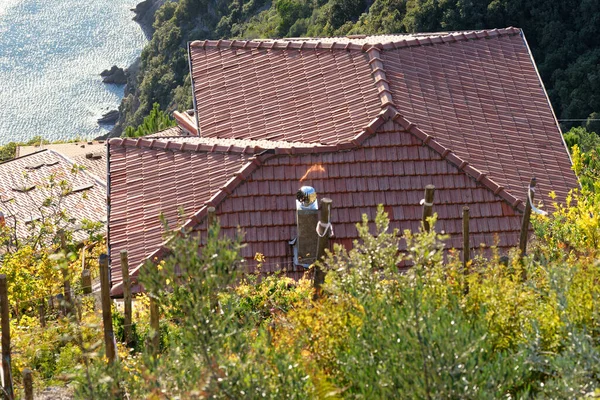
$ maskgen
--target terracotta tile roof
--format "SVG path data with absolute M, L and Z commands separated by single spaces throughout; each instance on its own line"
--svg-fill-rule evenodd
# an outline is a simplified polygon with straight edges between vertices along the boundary
M 139 140 L 136 145 L 150 148 L 157 146 L 167 146 L 171 148 L 183 146 L 183 150 L 193 150 L 219 152 L 244 152 L 248 153 L 259 152 L 266 149 L 285 148 L 299 148 L 320 147 L 324 146 L 317 143 L 292 142 L 261 140 L 201 137 L 187 136 L 155 137 L 147 136 L 144 138 L 150 138 L 158 140 L 154 144 L 150 141 Z
M 434 211 L 439 215 L 437 229 L 449 233 L 448 247 L 460 248 L 462 244 L 462 207 L 466 204 L 470 205 L 472 241 L 475 248 L 481 243 L 493 245 L 497 235 L 499 248 L 504 249 L 517 243 L 520 229 L 520 214 L 502 198 L 443 158 L 440 154 L 428 147 L 414 134 L 407 133 L 399 123 L 389 120 L 358 147 L 344 152 L 309 152 L 304 155 L 264 155 L 259 167 L 225 197 L 217 206 L 216 211 L 224 234 L 234 234 L 239 226 L 244 229 L 246 246 L 241 252 L 251 270 L 255 264 L 254 255 L 259 252 L 268 257 L 261 270 L 268 272 L 284 269 L 291 274 L 303 274 L 304 268 L 292 264 L 292 252 L 287 242 L 296 236 L 295 213 L 295 192 L 302 184 L 315 187 L 319 196 L 333 199 L 332 217 L 335 233 L 334 241 L 350 248 L 357 237 L 356 224 L 365 213 L 373 220 L 378 204 L 383 204 L 390 217 L 392 228 L 418 230 L 422 212 L 421 201 L 425 185 L 432 183 L 436 186 Z M 200 232 L 202 238 L 206 238 L 206 222 L 201 211 L 189 227 Z M 267 187 L 269 196 L 264 195 Z
M 367 55 L 359 52 L 347 52 L 282 50 L 272 50 L 268 48 L 235 47 L 194 44 L 190 48 L 194 91 L 201 137 L 209 137 L 288 141 L 333 144 L 346 141 L 354 136 L 380 112 L 377 90 L 373 85 Z
M 461 207 L 466 204 L 472 208 L 472 242 L 493 245 L 497 234 L 500 248 L 516 245 L 527 184 L 532 175 L 538 177 L 538 199 L 552 189 L 561 197 L 578 184 L 547 97 L 520 30 L 511 28 L 498 30 L 419 35 L 409 38 L 365 38 L 360 41 L 202 41 L 189 44 L 201 139 L 110 141 L 111 168 L 120 178 L 111 181 L 112 207 L 118 207 L 119 238 L 110 240 L 112 266 L 118 265 L 118 250 L 126 248 L 135 255 L 135 261 L 163 256 L 169 243 L 161 243 L 160 225 L 154 225 L 160 210 L 171 212 L 185 202 L 184 218 L 178 220 L 185 228 L 204 232 L 207 207 L 216 206 L 225 233 L 232 233 L 238 225 L 247 232 L 244 255 L 252 266 L 252 256 L 259 251 L 267 257 L 266 271 L 284 267 L 291 275 L 303 273 L 293 262 L 287 241 L 294 236 L 294 193 L 301 184 L 313 185 L 319 194 L 334 200 L 333 220 L 337 241 L 349 247 L 356 236 L 354 225 L 364 212 L 373 217 L 377 204 L 384 203 L 395 227 L 416 229 L 420 218 L 420 200 L 427 183 L 437 186 L 435 208 L 440 217 L 439 228 L 451 234 L 450 246 L 460 246 Z M 143 215 L 126 216 L 126 210 L 143 210 Z M 144 236 L 150 225 L 151 240 Z
M 51 150 L 43 150 L 0 164 L 0 209 L 5 215 L 8 223 L 13 224 L 16 219 L 17 235 L 22 238 L 28 236 L 30 229 L 27 222 L 41 217 L 39 208 L 47 197 L 58 197 L 59 188 L 49 189 L 47 185 L 50 177 L 67 180 L 74 193 L 64 196 L 61 208 L 67 211 L 68 215 L 75 219 L 74 225 L 78 223 L 83 219 L 106 221 L 106 187 L 104 182 L 84 171 L 72 173 L 73 162 L 65 157 Z
M 83 167 L 88 172 L 104 182 L 106 182 L 107 169 L 106 150 L 105 148 L 101 151 L 95 152 L 91 152 L 84 155 L 75 156 L 70 158 L 71 161 L 76 164 Z
M 103 182 L 105 186 L 107 172 L 106 151 L 106 143 L 103 141 L 94 141 L 92 142 L 79 142 L 56 144 L 49 144 L 41 146 L 18 146 L 17 156 L 21 157 L 35 153 L 44 150 L 50 150 L 68 158 L 71 162 L 83 167 L 91 174 Z

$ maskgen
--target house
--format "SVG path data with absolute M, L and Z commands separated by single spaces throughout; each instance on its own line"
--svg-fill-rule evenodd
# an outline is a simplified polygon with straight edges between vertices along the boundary
M 109 145 L 109 247 L 115 296 L 121 295 L 119 251 L 127 249 L 133 276 L 146 259 L 159 260 L 168 250 L 159 216 L 162 212 L 172 229 L 179 227 L 205 235 L 208 207 L 215 207 L 224 234 L 234 234 L 239 226 L 245 233 L 246 246 L 242 251 L 250 270 L 255 266 L 254 255 L 261 252 L 266 258 L 261 269 L 266 272 L 281 270 L 296 278 L 306 270 L 294 262 L 290 240 L 296 236 L 295 194 L 301 185 L 314 186 L 319 196 L 333 199 L 331 218 L 335 233 L 333 241 L 350 248 L 357 235 L 355 225 L 364 213 L 373 219 L 378 204 L 383 204 L 395 228 L 417 230 L 420 224 L 423 188 L 430 183 L 436 186 L 435 211 L 439 215 L 437 228 L 450 235 L 448 247 L 461 247 L 461 215 L 464 204 L 470 207 L 471 244 L 498 245 L 501 250 L 516 245 L 530 177 L 538 177 L 536 199 L 547 209 L 551 207 L 550 191 L 562 202 L 570 189 L 578 186 L 561 132 L 522 31 L 516 27 L 486 31 L 335 38 L 244 41 L 196 41 L 188 44 L 195 110 L 194 118 L 184 116 L 196 129 L 197 136 L 110 140 Z
M 4 224 L 14 229 L 14 241 L 33 237 L 37 232 L 35 222 L 47 218 L 51 219 L 65 212 L 64 217 L 53 219 L 62 223 L 61 227 L 73 230 L 74 240 L 83 240 L 87 236 L 80 226 L 82 220 L 87 220 L 106 223 L 106 182 L 103 178 L 106 174 L 106 149 L 104 144 L 98 144 L 92 153 L 89 145 L 86 149 L 87 157 L 80 144 L 68 144 L 71 148 L 70 157 L 56 151 L 56 144 L 33 149 L 21 148 L 18 157 L 0 164 L 0 211 L 4 218 Z M 81 168 L 74 168 L 77 164 Z M 49 198 L 53 202 L 46 202 Z

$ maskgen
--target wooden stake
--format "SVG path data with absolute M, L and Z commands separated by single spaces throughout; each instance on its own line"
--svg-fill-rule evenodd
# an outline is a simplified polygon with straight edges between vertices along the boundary
M 106 355 L 110 363 L 114 362 L 116 356 L 116 352 L 114 339 L 114 335 L 112 323 L 112 314 L 109 282 L 108 259 L 107 254 L 101 254 L 99 258 L 101 289 L 101 295 L 102 309 Z
M 425 195 L 423 205 L 422 223 L 425 231 L 429 232 L 430 227 L 429 223 L 427 219 L 433 215 L 433 204 L 435 189 L 434 185 L 428 184 L 425 189 Z
M 121 263 L 122 271 L 123 285 L 124 303 L 124 338 L 125 342 L 128 346 L 131 344 L 132 340 L 131 334 L 132 330 L 132 300 L 131 285 L 129 273 L 128 254 L 126 250 L 122 250 L 120 254 Z
M 63 283 L 63 290 L 65 315 L 71 315 L 73 309 L 73 305 L 71 293 L 71 290 L 68 267 L 67 265 L 62 267 Z M 64 253 L 66 258 L 67 252 L 66 240 L 64 231 L 60 230 L 58 233 L 60 238 L 61 245 L 61 249 Z
M 318 232 L 317 251 L 316 260 L 319 261 L 324 257 L 325 251 L 329 246 L 329 239 L 331 232 L 331 227 L 328 225 L 331 221 L 330 217 L 331 213 L 332 200 L 328 198 L 323 198 L 320 203 L 320 222 L 318 226 Z M 325 272 L 315 264 L 313 267 L 314 272 L 313 279 L 313 285 L 314 291 L 313 296 L 313 300 L 318 299 L 321 295 L 321 288 L 325 278 Z
M 215 223 L 216 219 L 216 212 L 215 207 L 208 207 L 207 212 L 208 213 L 207 220 L 208 227 L 206 228 L 210 229 Z
M 40 323 L 40 324 L 43 329 L 46 325 L 45 307 L 44 303 L 46 302 L 42 301 L 42 304 L 39 305 L 38 308 Z
M 86 269 L 82 271 L 81 279 L 81 283 L 84 295 L 85 294 L 91 294 L 92 292 L 92 280 L 90 270 Z
M 529 199 L 533 200 L 534 196 L 534 192 L 530 191 L 530 197 L 527 198 L 525 210 L 523 216 L 521 229 L 519 246 L 520 252 L 520 257 L 523 257 L 526 253 L 530 220 L 531 215 L 532 205 Z M 535 188 L 536 184 L 536 179 L 537 178 L 533 177 L 530 182 L 530 188 Z
M 10 316 L 6 274 L 0 274 L 0 314 L 1 332 L 2 362 L 4 385 L 4 389 L 10 400 L 14 399 L 13 383 L 11 373 L 11 355 L 10 348 L 11 344 L 10 329 Z
M 469 228 L 469 224 L 470 210 L 468 206 L 464 206 L 463 209 L 463 273 L 468 275 L 467 265 L 470 259 L 470 250 L 469 237 L 470 233 Z
M 24 393 L 25 397 L 24 395 L 25 400 L 33 400 L 33 381 L 32 372 L 29 368 L 25 368 L 22 373 L 23 375 Z
M 156 357 L 158 355 L 160 348 L 160 335 L 159 312 L 160 314 L 159 306 L 157 300 L 150 296 L 150 324 L 152 335 L 150 338 L 150 342 L 151 354 Z

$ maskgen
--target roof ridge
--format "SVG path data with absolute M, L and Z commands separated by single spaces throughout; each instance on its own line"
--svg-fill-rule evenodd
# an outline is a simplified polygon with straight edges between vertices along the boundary
M 189 48 L 210 48 L 283 50 L 339 50 L 367 52 L 374 47 L 384 51 L 410 47 L 439 44 L 449 43 L 479 39 L 483 39 L 520 34 L 521 29 L 513 27 L 497 28 L 489 30 L 460 31 L 449 33 L 434 33 L 430 36 L 418 37 L 383 43 L 365 44 L 335 42 L 309 42 L 305 40 L 294 41 L 278 39 L 273 39 L 272 41 L 260 40 L 197 40 L 188 43 Z M 341 36 L 340 39 L 346 39 Z
M 279 142 L 275 142 L 265 139 L 233 139 L 249 143 L 266 143 L 271 142 L 274 146 L 263 146 L 258 144 L 255 146 L 237 146 L 233 144 L 219 144 L 218 140 L 233 140 L 229 138 L 207 138 L 182 135 L 184 136 L 177 136 L 155 137 L 149 138 L 144 137 L 136 138 L 114 138 L 109 140 L 110 145 L 115 146 L 145 148 L 155 150 L 170 150 L 213 153 L 229 153 L 253 155 L 259 155 L 267 151 L 277 154 L 291 154 L 306 153 L 308 149 L 319 149 L 319 152 L 330 151 L 334 151 L 348 148 L 348 142 L 344 142 L 334 145 L 325 145 L 318 143 L 286 142 L 292 144 L 296 143 L 304 145 L 296 147 L 292 146 L 284 147 L 278 145 Z M 192 141 L 202 141 L 202 139 L 208 139 L 218 143 L 192 143 Z M 174 141 L 171 139 L 191 139 L 191 141 Z
M 407 131 L 412 134 L 430 148 L 439 154 L 445 160 L 456 166 L 459 170 L 471 177 L 494 193 L 494 195 L 499 196 L 514 208 L 524 212 L 525 205 L 523 201 L 509 192 L 502 186 L 489 177 L 487 173 L 482 172 L 467 161 L 458 156 L 452 149 L 446 147 L 436 140 L 434 136 L 428 134 L 407 119 L 396 109 L 390 106 L 389 109 L 393 109 L 395 113 L 390 119 L 397 122 Z
M 369 59 L 368 63 L 372 71 L 371 73 L 381 101 L 381 109 L 394 105 L 393 97 L 390 88 L 383 62 L 380 57 L 381 50 L 374 46 L 366 51 L 368 55 Z

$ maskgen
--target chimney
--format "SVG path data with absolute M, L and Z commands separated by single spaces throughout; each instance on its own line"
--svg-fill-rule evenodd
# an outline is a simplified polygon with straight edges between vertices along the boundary
M 315 261 L 317 256 L 318 238 L 316 227 L 319 221 L 317 194 L 315 188 L 308 186 L 303 186 L 297 191 L 296 196 L 297 236 L 294 247 L 294 263 L 307 268 Z

